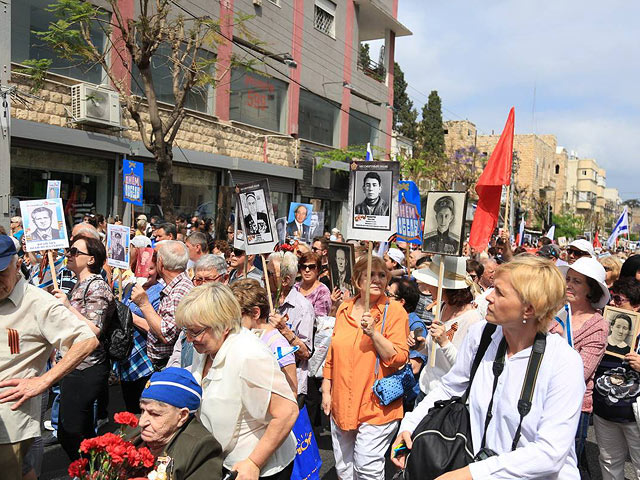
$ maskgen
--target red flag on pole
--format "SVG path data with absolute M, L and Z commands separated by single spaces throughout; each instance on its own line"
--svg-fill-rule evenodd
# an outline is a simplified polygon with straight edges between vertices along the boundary
M 500 138 L 486 166 L 477 183 L 475 190 L 479 197 L 475 214 L 471 229 L 469 241 L 471 247 L 477 251 L 482 251 L 487 247 L 490 237 L 497 225 L 499 215 L 502 186 L 510 184 L 512 164 L 514 132 L 514 108 L 512 107 Z

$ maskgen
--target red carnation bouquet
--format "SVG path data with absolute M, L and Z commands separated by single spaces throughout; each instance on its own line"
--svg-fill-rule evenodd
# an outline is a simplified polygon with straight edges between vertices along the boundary
M 83 440 L 80 447 L 83 457 L 71 463 L 68 469 L 68 473 L 71 478 L 78 478 L 82 480 L 126 480 L 136 477 L 145 477 L 151 470 L 155 463 L 155 459 L 147 447 L 137 448 L 130 442 L 124 440 L 124 426 L 135 428 L 139 424 L 136 416 L 129 412 L 121 412 L 114 415 L 114 421 L 121 425 L 119 434 L 107 433 L 101 436 Z

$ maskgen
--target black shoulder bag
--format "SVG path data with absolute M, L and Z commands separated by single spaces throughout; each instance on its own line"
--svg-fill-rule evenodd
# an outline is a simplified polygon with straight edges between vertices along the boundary
M 453 397 L 447 400 L 438 401 L 416 428 L 413 435 L 413 446 L 407 458 L 404 473 L 405 480 L 432 480 L 445 473 L 464 467 L 473 462 L 482 460 L 498 454 L 485 446 L 487 429 L 492 419 L 493 398 L 499 377 L 503 370 L 506 351 L 506 342 L 503 338 L 499 346 L 493 366 L 494 380 L 491 399 L 487 411 L 481 448 L 474 458 L 473 451 L 470 416 L 467 402 L 475 374 L 491 342 L 491 337 L 497 328 L 494 324 L 486 324 L 471 369 L 468 387 L 462 397 Z M 512 451 L 516 448 L 521 435 L 521 427 L 523 419 L 530 411 L 537 376 L 546 344 L 546 337 L 542 334 L 538 334 L 535 339 L 518 405 L 520 420 L 512 445 Z

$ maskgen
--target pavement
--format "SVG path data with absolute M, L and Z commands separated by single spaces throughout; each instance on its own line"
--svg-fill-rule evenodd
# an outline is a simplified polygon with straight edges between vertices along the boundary
M 69 459 L 58 443 L 45 448 L 42 470 L 40 480 L 68 480 L 67 470 Z M 320 479 L 325 480 L 337 480 L 333 452 L 331 446 L 331 436 L 329 431 L 325 429 L 317 429 L 315 434 L 323 464 L 320 473 Z M 595 440 L 593 427 L 590 427 L 586 447 L 586 455 L 589 466 L 590 480 L 602 480 L 601 474 L 598 462 L 598 450 Z M 109 414 L 112 419 L 114 413 L 125 410 L 119 385 L 112 385 L 110 389 Z M 627 461 L 625 468 L 625 479 L 637 478 L 631 463 Z M 395 472 L 395 467 L 387 460 L 385 480 L 391 480 Z M 99 431 L 100 434 L 117 430 L 117 425 L 110 422 Z M 46 413 L 46 418 L 50 420 L 50 409 Z M 43 431 L 44 435 L 48 437 L 52 433 Z

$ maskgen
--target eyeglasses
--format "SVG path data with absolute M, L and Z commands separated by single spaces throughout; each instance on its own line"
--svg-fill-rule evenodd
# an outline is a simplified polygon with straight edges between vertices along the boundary
M 612 300 L 614 304 L 619 305 L 628 302 L 628 300 L 626 296 L 617 294 L 612 294 L 611 296 L 611 300 Z
M 321 250 L 321 249 L 317 247 L 312 247 L 311 249 L 313 253 L 320 252 Z
M 189 337 L 194 340 L 201 336 L 204 332 L 210 328 L 211 327 L 205 327 L 195 333 L 193 330 L 187 328 L 183 328 L 182 330 L 185 334 L 188 338 Z
M 478 278 L 478 275 L 474 273 L 470 273 L 469 276 L 472 277 L 470 278 L 474 280 Z
M 399 298 L 397 294 L 394 294 L 387 290 L 386 292 L 385 290 L 385 295 L 390 298 L 395 299 Z
M 196 275 L 192 280 L 193 284 L 197 286 L 207 283 L 215 282 L 223 276 L 223 274 L 220 274 L 214 277 L 204 276 L 200 276 Z
M 567 249 L 567 254 L 573 256 L 578 257 L 582 257 L 588 255 L 588 253 L 577 249 L 572 248 L 568 248 L 570 249 Z
M 65 255 L 68 257 L 74 257 L 80 255 L 92 256 L 88 253 L 80 251 L 77 247 L 71 247 L 66 251 Z
M 301 271 L 311 270 L 309 271 L 314 271 L 317 269 L 317 265 L 315 264 L 301 264 L 300 263 L 299 268 Z

